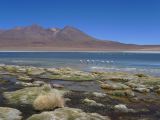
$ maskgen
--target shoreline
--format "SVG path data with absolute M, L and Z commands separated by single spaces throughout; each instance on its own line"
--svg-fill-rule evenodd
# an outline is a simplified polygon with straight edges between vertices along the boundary
M 82 53 L 80 52 L 84 53 L 82 52 L 87 53 L 160 53 L 160 51 L 0 51 L 0 53 L 11 52 L 11 53 L 14 52 L 21 53 L 19 52 L 32 53 L 30 52 L 37 53 L 44 53 L 48 52 L 52 53 L 50 52 L 57 53 L 55 52 L 60 53 L 64 52 L 68 53 L 66 52 L 70 53 L 68 52 L 73 53 Z
M 71 119 L 73 115 L 70 115 L 74 110 L 83 111 L 83 114 L 94 113 L 94 118 L 96 114 L 101 117 L 108 116 L 109 119 L 98 119 L 101 120 L 129 120 L 129 118 L 137 119 L 142 118 L 150 120 L 153 119 L 158 120 L 159 116 L 153 113 L 160 113 L 160 95 L 160 86 L 159 88 L 160 81 L 160 77 L 156 78 L 147 74 L 132 74 L 126 73 L 94 72 L 90 72 L 78 71 L 70 68 L 52 69 L 41 68 L 29 66 L 12 66 L 9 65 L 5 66 L 0 66 L 0 71 L 2 79 L 0 82 L 0 90 L 3 92 L 0 95 L 0 104 L 1 106 L 0 113 L 5 116 L 9 114 L 4 114 L 3 110 L 6 109 L 16 110 L 20 112 L 20 117 L 26 120 L 31 120 L 33 117 L 38 115 L 37 119 L 41 119 L 44 111 L 47 115 L 47 116 L 58 110 L 63 110 L 59 113 L 63 114 L 67 114 Z M 60 108 L 49 108 L 54 106 L 47 100 L 53 98 L 48 95 L 55 94 L 56 89 L 56 93 L 60 94 L 65 101 L 64 107 Z M 42 94 L 43 92 L 43 96 L 47 96 L 47 99 L 42 99 L 50 106 L 42 109 L 38 110 L 34 107 L 34 103 Z M 82 113 L 76 112 L 77 117 Z M 69 114 L 65 112 L 67 111 L 71 111 Z M 38 105 L 42 105 L 39 102 Z M 143 117 L 138 117 L 141 115 Z

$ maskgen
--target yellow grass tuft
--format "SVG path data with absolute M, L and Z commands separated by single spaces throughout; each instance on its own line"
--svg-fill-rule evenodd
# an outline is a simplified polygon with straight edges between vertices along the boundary
M 56 91 L 52 93 L 48 93 L 44 95 L 39 95 L 35 100 L 33 104 L 33 107 L 37 110 L 51 110 L 57 107 L 64 107 L 64 100 L 60 93 L 56 90 L 54 90 Z

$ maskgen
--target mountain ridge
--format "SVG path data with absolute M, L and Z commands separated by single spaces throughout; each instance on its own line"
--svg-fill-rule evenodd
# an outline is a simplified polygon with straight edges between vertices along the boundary
M 62 50 L 66 50 L 87 51 L 85 50 L 92 51 L 98 51 L 103 50 L 108 51 L 113 50 L 111 51 L 128 50 L 160 50 L 160 45 L 145 45 L 127 44 L 109 40 L 100 40 L 91 36 L 76 28 L 71 26 L 66 26 L 63 28 L 44 28 L 38 25 L 34 24 L 34 25 L 22 27 L 17 27 L 10 29 L 6 30 L 0 29 L 0 50 L 31 50 L 43 51 L 47 50 L 51 51 Z

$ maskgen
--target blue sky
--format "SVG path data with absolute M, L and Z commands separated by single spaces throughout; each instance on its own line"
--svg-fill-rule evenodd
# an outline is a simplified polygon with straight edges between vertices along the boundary
M 160 0 L 0 0 L 0 28 L 4 28 L 8 29 L 17 26 L 24 26 L 33 24 L 37 24 L 41 25 L 45 27 L 58 27 L 62 28 L 67 25 L 73 26 L 78 28 L 83 31 L 92 36 L 104 40 L 113 40 L 122 42 L 126 43 L 147 44 L 160 44 Z

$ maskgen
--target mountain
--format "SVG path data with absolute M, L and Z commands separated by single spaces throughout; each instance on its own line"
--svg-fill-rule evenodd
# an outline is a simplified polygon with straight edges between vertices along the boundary
M 62 29 L 58 28 L 52 28 L 46 29 L 38 25 L 30 25 L 32 26 L 21 27 L 17 27 L 12 29 L 6 30 L 0 30 L 0 50 L 32 50 L 43 51 L 60 50 L 64 51 L 66 50 L 89 51 L 98 50 L 96 51 L 105 50 L 111 50 L 115 51 L 122 50 L 160 50 L 160 45 L 144 45 L 126 44 L 114 41 L 104 40 L 99 40 L 86 34 L 78 29 L 70 26 L 67 26 Z

